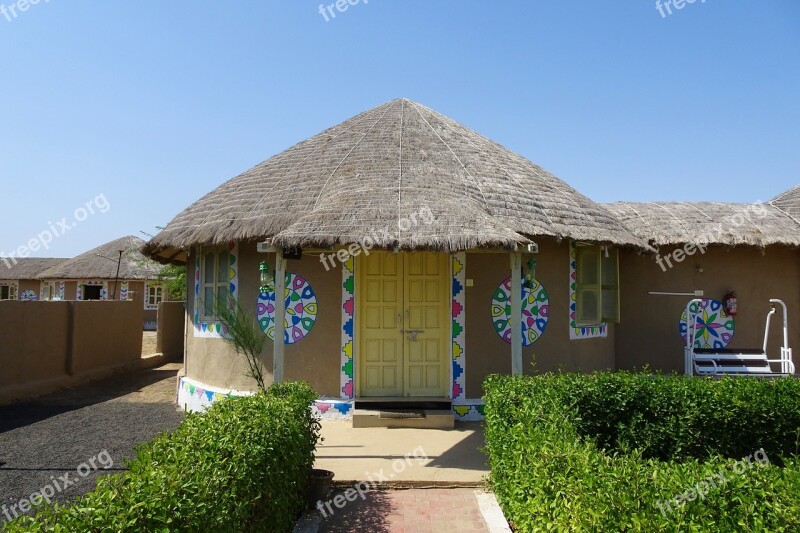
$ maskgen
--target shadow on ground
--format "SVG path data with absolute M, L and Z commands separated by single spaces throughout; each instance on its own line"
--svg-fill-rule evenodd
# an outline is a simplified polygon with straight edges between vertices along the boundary
M 49 394 L 33 399 L 18 402 L 0 407 L 0 434 L 15 429 L 39 422 L 60 414 L 116 399 L 144 389 L 159 382 L 176 377 L 178 370 L 178 365 L 169 365 L 165 367 L 136 371 L 119 375 L 65 390 Z

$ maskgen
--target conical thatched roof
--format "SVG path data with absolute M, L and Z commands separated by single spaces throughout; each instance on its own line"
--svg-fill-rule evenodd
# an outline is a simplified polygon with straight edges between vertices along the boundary
M 763 247 L 777 244 L 793 246 L 800 246 L 800 225 L 780 210 L 768 204 L 743 204 L 700 202 L 685 203 L 671 202 L 620 202 L 605 205 L 618 219 L 635 233 L 655 246 L 685 244 L 689 243 L 715 244 L 731 246 L 744 245 Z
M 782 210 L 790 216 L 800 224 L 800 185 L 797 185 L 789 190 L 777 196 L 777 197 L 770 201 L 770 204 Z
M 522 157 L 438 113 L 413 101 L 398 99 L 361 114 L 300 143 L 227 182 L 182 212 L 144 248 L 149 254 L 169 258 L 194 245 L 225 243 L 238 240 L 267 240 L 284 247 L 323 247 L 352 243 L 386 229 L 389 235 L 378 239 L 377 247 L 424 248 L 452 251 L 481 247 L 512 247 L 537 236 L 547 236 L 642 247 L 643 242 L 615 220 L 611 214 L 551 174 Z M 427 206 L 432 214 L 433 224 L 420 223 L 406 231 L 398 230 L 398 222 Z
M 5 261 L 0 260 L 0 279 L 5 280 L 33 280 L 42 279 L 41 275 L 46 270 L 64 263 L 68 259 L 60 258 L 6 258 L 10 266 L 6 265 Z
M 142 239 L 132 236 L 127 236 L 102 245 L 54 267 L 47 270 L 41 274 L 42 279 L 56 279 L 60 280 L 77 279 L 115 279 L 117 272 L 117 266 L 121 251 L 123 251 L 119 272 L 119 280 L 136 280 L 155 279 L 163 267 L 142 254 L 141 249 L 145 243 Z

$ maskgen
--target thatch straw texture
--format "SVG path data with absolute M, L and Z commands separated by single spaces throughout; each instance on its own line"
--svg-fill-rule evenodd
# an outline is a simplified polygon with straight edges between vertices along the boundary
M 656 202 L 641 203 L 620 202 L 605 205 L 618 219 L 635 233 L 655 246 L 685 244 L 714 244 L 730 246 L 744 245 L 762 247 L 776 244 L 794 246 L 800 246 L 800 226 L 782 211 L 768 204 L 741 204 L 702 202 L 690 203 Z
M 611 214 L 551 174 L 522 157 L 438 113 L 413 101 L 398 99 L 361 114 L 292 147 L 217 188 L 178 215 L 167 227 L 147 244 L 145 251 L 166 258 L 197 244 L 219 244 L 241 240 L 267 240 L 284 247 L 327 247 L 358 242 L 370 236 L 378 247 L 454 251 L 483 247 L 512 247 L 540 235 L 643 247 L 643 242 L 615 220 Z M 399 228 L 400 222 L 427 206 L 434 222 Z M 388 235 L 374 237 L 384 230 Z
M 770 201 L 770 204 L 780 209 L 791 217 L 800 224 L 800 185 L 797 185 L 789 190 L 777 196 L 777 197 Z
M 4 261 L 0 260 L 0 279 L 5 280 L 35 280 L 40 279 L 43 272 L 48 269 L 64 263 L 68 259 L 58 258 L 6 258 L 10 265 L 10 268 Z
M 142 239 L 132 236 L 127 236 L 102 245 L 41 273 L 42 279 L 75 280 L 90 279 L 115 279 L 120 252 L 123 251 L 119 272 L 119 280 L 138 280 L 155 279 L 163 267 L 142 254 L 141 249 L 145 243 Z

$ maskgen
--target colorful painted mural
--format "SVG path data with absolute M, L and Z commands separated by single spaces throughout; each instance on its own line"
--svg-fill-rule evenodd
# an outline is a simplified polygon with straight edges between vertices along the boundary
M 341 369 L 340 373 L 341 397 L 345 399 L 353 399 L 355 394 L 354 377 L 354 330 L 355 302 L 354 298 L 355 290 L 355 259 L 351 256 L 342 265 L 342 301 L 341 318 L 342 322 L 341 341 Z
M 721 302 L 714 299 L 706 298 L 699 302 L 692 303 L 690 310 L 693 318 L 697 316 L 697 328 L 695 332 L 695 348 L 702 349 L 719 349 L 726 348 L 732 340 L 735 332 L 735 319 L 729 315 Z M 680 318 L 678 330 L 685 344 L 687 334 L 687 314 L 684 308 Z
M 577 268 L 577 243 L 573 241 L 570 244 L 570 267 L 569 271 L 570 279 L 570 340 L 577 340 L 603 337 L 607 337 L 608 333 L 608 324 L 604 323 L 593 325 L 578 325 L 576 321 L 576 312 Z
M 311 332 L 317 319 L 318 308 L 316 295 L 310 283 L 304 277 L 287 272 L 287 283 L 285 291 L 285 300 L 286 312 L 284 332 L 284 338 L 285 344 L 294 344 L 299 342 Z M 261 292 L 258 297 L 257 310 L 257 317 L 261 328 L 271 340 L 275 340 L 275 307 L 276 297 L 274 280 L 266 286 L 266 292 Z
M 549 319 L 549 297 L 546 290 L 539 281 L 534 279 L 531 287 L 522 287 L 522 338 L 523 346 L 530 346 L 538 340 L 546 329 Z M 500 284 L 494 293 L 491 305 L 491 316 L 495 330 L 504 342 L 511 344 L 512 325 L 511 306 L 511 278 L 509 277 Z
M 29 289 L 22 292 L 19 297 L 19 300 L 24 301 L 37 301 L 39 298 L 37 294 L 34 290 Z
M 466 363 L 465 345 L 465 286 L 466 254 L 461 252 L 454 255 L 452 259 L 452 345 L 451 349 L 452 365 L 452 400 L 457 401 L 466 397 L 465 382 Z

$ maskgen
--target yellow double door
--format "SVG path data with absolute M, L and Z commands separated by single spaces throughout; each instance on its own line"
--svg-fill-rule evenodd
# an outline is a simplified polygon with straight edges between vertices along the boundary
M 360 397 L 447 397 L 449 379 L 448 354 L 450 331 L 450 258 L 445 254 L 424 252 L 404 253 L 372 252 L 367 256 L 360 256 L 356 271 L 358 278 L 357 294 L 358 350 L 356 354 L 358 391 Z

